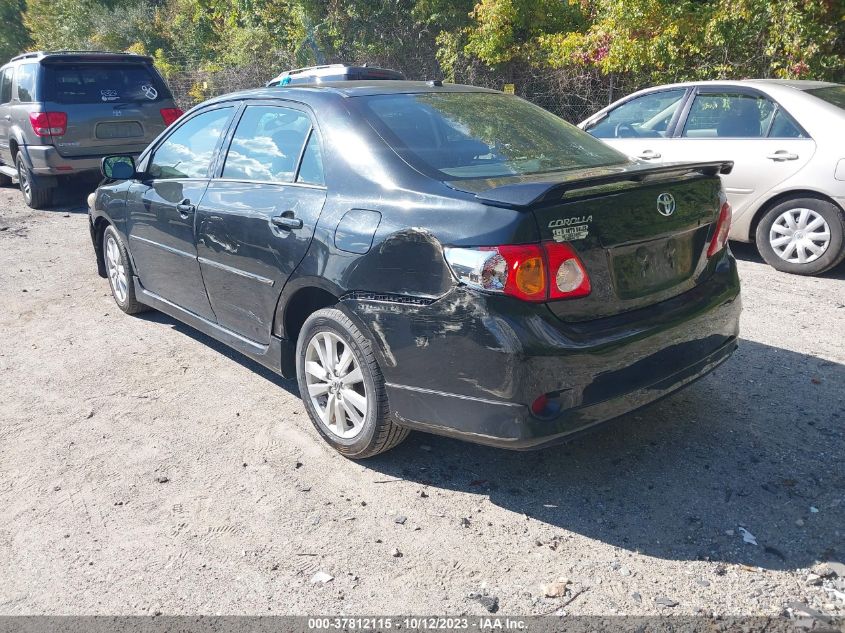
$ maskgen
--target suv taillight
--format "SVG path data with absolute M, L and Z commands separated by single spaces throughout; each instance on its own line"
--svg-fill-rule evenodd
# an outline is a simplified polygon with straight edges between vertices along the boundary
M 40 137 L 57 136 L 63 136 L 67 130 L 67 114 L 63 112 L 38 112 L 29 114 L 31 125 L 35 134 Z
M 721 207 L 714 234 L 711 240 L 707 253 L 708 259 L 722 250 L 727 243 L 732 217 L 732 211 L 729 203 L 726 200 Z
M 445 248 L 446 261 L 459 281 L 471 287 L 493 293 L 509 295 L 527 301 L 538 302 L 587 296 L 591 291 L 589 275 L 575 251 L 568 243 L 544 242 L 540 244 L 515 245 L 471 248 Z
M 183 113 L 182 109 L 176 108 L 165 108 L 160 110 L 160 114 L 166 126 L 170 125 L 177 120 Z

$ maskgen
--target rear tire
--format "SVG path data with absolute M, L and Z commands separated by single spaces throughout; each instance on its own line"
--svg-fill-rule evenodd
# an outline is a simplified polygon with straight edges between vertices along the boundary
M 325 441 L 345 457 L 359 459 L 371 457 L 391 449 L 403 441 L 410 431 L 395 424 L 391 419 L 383 375 L 378 364 L 370 341 L 343 312 L 335 308 L 326 308 L 313 313 L 304 323 L 297 341 L 297 376 L 301 396 L 312 423 Z
M 16 164 L 18 175 L 19 186 L 27 205 L 32 208 L 38 210 L 46 209 L 52 205 L 53 197 L 53 189 L 40 185 L 33 181 L 32 176 L 24 163 L 22 155 L 19 152 L 16 160 Z
M 757 248 L 765 261 L 779 271 L 802 275 L 814 275 L 822 273 L 838 265 L 845 257 L 845 214 L 836 204 L 817 198 L 794 198 L 780 203 L 768 211 L 759 222 L 755 236 Z
M 102 242 L 103 256 L 106 270 L 113 297 L 119 308 L 127 314 L 133 315 L 149 310 L 149 307 L 137 301 L 133 280 L 133 271 L 128 253 L 114 227 L 110 226 L 105 229 Z

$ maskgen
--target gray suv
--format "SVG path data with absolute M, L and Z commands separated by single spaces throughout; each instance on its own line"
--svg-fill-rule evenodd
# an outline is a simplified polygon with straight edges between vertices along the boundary
M 54 189 L 66 178 L 98 177 L 101 157 L 112 154 L 137 155 L 171 123 L 181 115 L 166 84 L 154 67 L 151 57 L 123 53 L 59 51 L 27 53 L 18 56 L 0 68 L 0 185 L 10 185 L 16 179 L 27 203 L 31 208 L 40 209 L 51 206 Z

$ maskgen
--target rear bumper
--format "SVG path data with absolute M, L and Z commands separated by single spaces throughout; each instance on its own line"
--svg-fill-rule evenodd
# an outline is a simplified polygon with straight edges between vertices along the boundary
M 100 166 L 102 158 L 108 154 L 102 154 L 71 157 L 61 156 L 54 146 L 34 146 L 30 145 L 25 148 L 30 170 L 37 177 L 74 176 L 86 176 L 97 177 L 100 173 Z
M 706 375 L 729 357 L 736 347 L 741 306 L 736 266 L 732 257 L 725 257 L 710 279 L 690 292 L 646 308 L 591 322 L 565 323 L 548 311 L 504 297 L 489 297 L 460 287 L 428 306 L 395 305 L 361 302 L 343 302 L 375 338 L 386 382 L 391 411 L 400 425 L 489 445 L 515 449 L 530 449 L 549 445 L 657 400 Z M 550 403 L 541 416 L 533 414 L 529 405 L 545 393 Z

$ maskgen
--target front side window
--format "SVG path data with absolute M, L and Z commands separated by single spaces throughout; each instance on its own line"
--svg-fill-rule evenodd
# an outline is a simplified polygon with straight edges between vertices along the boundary
M 17 97 L 20 102 L 33 102 L 37 100 L 36 91 L 36 82 L 38 65 L 34 64 L 24 64 L 18 67 L 16 75 L 17 93 Z
M 361 106 L 363 115 L 392 148 L 409 163 L 425 173 L 444 179 L 484 178 L 531 174 L 626 163 L 627 157 L 547 111 L 514 96 L 497 93 L 469 92 L 393 94 L 351 98 Z
M 683 136 L 693 138 L 761 138 L 765 136 L 775 110 L 774 104 L 764 97 L 746 94 L 714 93 L 710 94 L 700 94 L 695 97 L 684 128 Z
M 0 76 L 0 103 L 7 103 L 11 101 L 12 93 L 12 80 L 14 69 L 12 68 L 7 68 Z
M 233 137 L 225 162 L 222 177 L 229 179 L 287 183 L 293 182 L 302 149 L 311 127 L 310 118 L 300 111 L 282 107 L 268 106 L 251 106 L 246 108 Z
M 686 89 L 674 89 L 644 95 L 634 98 L 612 110 L 605 118 L 591 126 L 587 131 L 597 138 L 661 138 L 666 136 L 670 124 L 682 102 L 686 93 Z
M 204 112 L 193 117 L 181 125 L 156 148 L 147 171 L 149 176 L 154 179 L 199 178 L 206 178 L 211 164 L 214 158 L 214 151 L 232 113 L 233 108 L 227 107 Z

